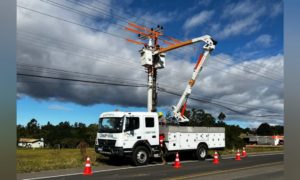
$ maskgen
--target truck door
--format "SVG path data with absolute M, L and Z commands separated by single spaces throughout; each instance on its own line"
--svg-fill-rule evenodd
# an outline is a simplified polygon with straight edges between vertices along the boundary
M 144 116 L 144 123 L 145 127 L 144 132 L 144 139 L 148 141 L 152 147 L 154 145 L 159 145 L 159 135 L 158 126 L 158 122 L 154 117 L 148 116 Z
M 143 135 L 140 126 L 141 128 L 141 124 L 140 117 L 136 116 L 130 116 L 125 118 L 124 129 L 124 142 L 125 140 L 124 148 L 132 148 L 135 143 L 143 138 L 142 135 Z

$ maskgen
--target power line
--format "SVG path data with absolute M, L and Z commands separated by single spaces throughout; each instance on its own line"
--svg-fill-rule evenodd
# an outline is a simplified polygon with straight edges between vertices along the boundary
M 46 76 L 30 74 L 22 73 L 17 73 L 18 76 L 30 77 L 41 78 L 48 79 L 61 80 L 68 81 L 79 82 L 88 83 L 97 84 L 110 85 L 117 86 L 134 87 L 147 87 L 147 85 L 131 84 L 126 84 L 118 83 L 98 81 L 84 80 L 77 79 L 71 78 L 56 77 Z
M 57 74 L 57 72 L 62 72 L 67 74 L 65 75 L 69 75 L 72 74 L 72 77 L 80 75 L 83 75 L 89 77 L 93 77 L 104 79 L 110 81 L 115 81 L 115 80 L 125 83 L 125 81 L 130 80 L 127 82 L 134 81 L 142 83 L 141 81 L 138 81 L 134 79 L 127 79 L 118 77 L 114 77 L 102 75 L 98 75 L 86 73 L 78 72 L 79 71 L 74 71 L 59 69 L 51 67 L 46 67 L 31 65 L 32 64 L 17 63 L 17 66 L 24 70 L 40 72 L 45 72 L 45 70 L 51 70 L 50 72 L 46 71 L 49 73 Z M 266 107 L 253 106 L 237 104 L 233 102 L 228 101 L 224 102 L 225 101 L 219 101 L 212 98 L 208 99 L 209 98 L 200 97 L 200 96 L 198 97 L 203 99 L 201 100 L 205 100 L 211 102 L 226 104 L 228 105 L 241 107 L 248 108 L 264 108 Z M 172 90 L 177 90 L 177 92 L 180 92 L 181 90 L 171 87 Z M 167 91 L 166 86 L 167 86 L 166 84 L 162 89 Z
M 123 68 L 118 65 L 124 66 L 129 66 L 126 68 L 131 69 L 133 69 L 132 66 L 134 66 L 127 63 L 124 63 L 116 61 L 108 61 L 111 60 L 115 59 L 109 57 L 105 59 L 102 57 L 95 55 L 90 55 L 92 54 L 87 55 L 83 55 L 75 53 L 74 52 L 73 50 L 69 50 L 63 47 L 54 47 L 56 46 L 51 47 L 47 45 L 40 44 L 36 44 L 36 42 L 29 42 L 29 43 L 25 45 L 31 45 L 35 47 L 44 49 L 51 50 L 58 52 L 61 52 L 70 55 L 74 56 L 79 57 L 87 58 L 95 61 L 103 63 L 103 62 L 111 64 L 115 64 L 118 66 L 114 66 L 114 68 Z M 141 71 L 143 70 L 138 70 L 134 69 L 136 71 Z M 137 66 L 136 63 L 135 65 Z
M 251 117 L 280 117 L 284 116 L 281 114 L 275 114 L 259 115 L 250 115 L 243 112 L 238 111 L 234 109 L 228 107 L 221 104 L 215 103 L 207 100 L 191 97 L 189 97 L 189 99 L 200 102 L 208 104 L 210 104 L 221 107 L 222 108 L 226 109 L 240 115 Z M 181 94 L 174 92 L 168 91 L 164 89 L 160 88 L 158 88 L 158 91 L 164 92 L 169 94 L 177 96 L 181 96 Z
M 26 40 L 31 41 L 35 41 L 39 43 L 49 43 L 47 41 L 52 42 L 50 43 L 54 42 L 55 44 L 59 44 L 64 47 L 68 47 L 72 49 L 72 50 L 81 49 L 86 51 L 90 53 L 91 52 L 94 54 L 98 54 L 102 56 L 100 57 L 104 57 L 111 58 L 124 61 L 127 65 L 129 63 L 137 65 L 137 64 L 139 65 L 140 64 L 132 60 L 132 59 L 128 57 L 119 56 L 108 54 L 107 53 L 107 52 L 96 49 L 92 49 L 81 46 L 68 41 L 59 40 L 51 38 L 48 36 L 36 34 L 36 35 L 32 33 L 18 29 L 17 33 L 18 37 L 24 37 Z M 47 45 L 49 44 L 45 44 Z
M 147 85 L 129 84 L 117 83 L 96 81 L 86 80 L 71 78 L 67 78 L 48 76 L 44 76 L 32 74 L 21 73 L 17 73 L 18 76 L 29 77 L 39 78 L 57 80 L 61 80 L 65 81 L 78 82 L 95 84 L 110 85 L 117 86 L 136 87 L 147 87 Z M 247 114 L 244 113 L 233 109 L 223 105 L 198 98 L 190 97 L 190 99 L 204 103 L 210 104 L 221 107 L 233 112 L 241 115 L 245 115 L 251 117 L 273 117 L 282 116 L 278 114 L 273 114 L 256 116 Z M 159 88 L 158 89 L 159 91 L 171 94 L 178 96 L 182 96 L 179 94 L 174 92 L 166 91 L 165 89 Z
M 69 7 L 65 5 L 54 2 L 50 0 L 41 0 L 41 1 L 52 5 L 66 10 L 74 13 L 88 17 L 98 18 L 97 16 L 90 14 L 86 12 L 75 9 L 76 8 Z M 104 11 L 100 11 L 101 14 L 103 14 L 107 16 L 107 17 L 111 17 L 113 19 L 120 20 L 126 23 L 130 23 L 130 20 L 121 16 L 116 15 L 112 15 L 105 13 L 102 12 Z M 82 5 L 84 7 L 90 10 L 94 10 L 96 9 L 96 12 L 99 12 L 94 6 L 88 5 L 85 3 L 80 2 L 76 2 L 76 4 Z M 109 20 L 112 24 L 119 26 L 120 28 L 124 28 L 127 26 L 123 25 L 122 25 L 116 22 Z M 188 47 L 184 47 L 180 50 L 187 50 L 190 47 L 186 46 Z M 69 0 L 68 0 L 69 2 L 71 1 Z M 161 39 L 163 38 L 158 38 Z M 75 3 L 74 1 L 73 3 Z M 107 20 L 106 18 L 105 20 Z M 186 52 L 188 51 L 184 51 Z
M 88 13 L 84 11 L 81 11 L 77 9 L 61 4 L 50 0 L 41 0 L 42 2 L 47 3 L 54 6 L 65 10 L 73 13 L 81 15 L 87 17 L 91 17 L 96 19 L 100 18 L 98 16 Z M 110 20 L 108 20 L 112 23 L 121 27 L 122 28 L 126 27 L 125 26 L 117 23 Z M 100 13 L 109 17 L 114 18 L 114 17 L 106 13 L 100 12 Z M 80 2 L 77 3 L 80 4 Z M 85 5 L 84 7 L 86 7 Z M 98 10 L 97 12 L 99 12 Z
M 228 105 L 228 102 L 227 103 Z
M 226 105 L 239 107 L 242 108 L 247 108 L 251 109 L 249 108 L 255 109 L 259 108 L 261 109 L 265 109 L 266 107 L 261 106 L 245 105 L 240 103 L 236 103 L 231 101 L 225 100 L 227 101 L 216 100 L 215 98 L 204 96 L 198 96 L 192 95 L 192 97 L 201 99 L 201 100 L 214 103 L 226 104 Z M 160 89 L 164 91 L 171 92 L 175 93 L 175 94 L 180 95 L 181 90 L 176 89 L 176 88 L 169 89 L 164 86 L 163 87 L 159 86 Z M 176 92 L 175 91 L 171 91 L 174 90 L 176 90 Z
M 140 63 L 136 63 L 127 57 L 122 57 L 114 56 L 103 54 L 103 52 L 92 49 L 87 48 L 75 45 L 76 44 L 64 41 L 60 41 L 48 38 L 48 41 L 54 42 L 60 44 L 62 44 L 63 47 L 70 46 L 71 50 L 70 48 L 71 51 L 66 51 L 69 53 L 74 54 L 73 51 L 74 51 L 74 47 L 83 49 L 93 53 L 93 54 L 101 52 L 101 55 L 95 57 L 100 58 L 96 60 L 99 60 L 113 64 L 117 64 L 129 66 L 130 68 L 133 66 L 140 67 Z M 24 36 L 23 33 L 30 35 L 30 39 L 28 40 L 32 40 L 31 37 L 32 34 L 33 41 L 34 40 L 38 40 L 41 42 L 46 41 L 46 39 L 41 39 L 41 37 L 34 35 L 31 33 L 21 31 L 22 35 L 23 36 Z M 223 72 L 236 75 L 236 73 L 232 72 L 224 72 L 227 70 L 223 69 L 217 68 L 214 66 L 210 66 L 206 65 L 207 68 L 212 69 L 218 70 L 219 72 Z M 102 57 L 106 57 L 109 59 L 113 59 L 117 58 L 119 62 L 103 60 L 100 60 L 104 58 Z M 174 71 L 178 73 L 182 73 L 180 71 L 173 69 L 171 70 Z M 237 78 L 243 79 L 242 76 L 238 75 L 240 76 L 234 76 Z M 251 78 L 250 76 L 246 76 L 244 77 L 252 79 Z M 269 85 L 277 88 L 277 86 L 275 86 L 272 84 Z M 121 63 L 120 61 L 124 62 L 123 64 L 119 64 Z M 130 63 L 133 65 L 128 65 L 128 63 Z M 61 48 L 57 49 L 60 50 L 61 50 Z M 19 35 L 19 31 L 18 29 L 18 33 Z M 28 37 L 25 38 L 28 39 Z
M 129 80 L 129 82 L 131 81 L 135 81 L 141 83 L 142 83 L 141 81 L 134 79 L 129 79 L 112 76 L 100 75 L 96 74 L 84 73 L 76 71 L 72 71 L 60 69 L 47 67 L 38 66 L 27 64 L 21 63 L 17 63 L 18 68 L 20 67 L 23 69 L 30 71 L 35 71 L 35 69 L 39 70 L 36 72 L 44 72 L 44 70 L 50 70 L 50 73 L 53 72 L 53 74 L 57 74 L 57 72 L 62 72 L 67 74 L 72 74 L 72 76 L 77 75 L 75 76 L 82 75 L 89 77 L 92 77 L 109 80 L 110 81 L 114 80 L 115 81 L 120 81 Z M 25 69 L 28 68 L 30 69 Z
M 74 22 L 58 17 L 52 15 L 39 11 L 32 9 L 19 5 L 16 6 L 19 8 L 20 8 L 30 11 L 43 15 L 49 17 L 62 21 L 72 24 L 86 28 L 96 31 L 110 35 L 114 37 L 119 38 L 126 40 L 126 38 L 122 36 L 115 34 L 104 31 L 100 29 L 89 26 Z
M 133 14 L 127 12 L 126 14 L 130 14 L 129 15 L 138 19 L 136 22 L 141 19 L 145 22 L 148 22 L 153 25 L 156 25 L 156 23 L 154 23 L 154 22 L 139 16 L 139 17 Z M 112 8 L 107 4 L 101 1 L 96 1 L 99 3 L 104 5 L 112 10 L 115 10 Z
M 241 71 L 246 71 L 244 72 L 250 73 L 255 75 L 260 76 L 267 79 L 276 81 L 281 82 L 283 81 L 281 80 L 279 80 L 272 77 L 267 76 L 263 74 L 259 73 L 249 70 L 244 66 L 237 64 L 239 65 L 233 66 L 230 67 L 237 69 Z M 217 62 L 228 65 L 232 65 L 230 64 L 225 62 L 221 60 Z M 244 68 L 242 68 L 238 67 L 240 66 Z

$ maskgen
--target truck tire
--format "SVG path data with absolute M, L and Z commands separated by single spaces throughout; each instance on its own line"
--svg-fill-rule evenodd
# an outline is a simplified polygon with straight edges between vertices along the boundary
M 139 166 L 148 164 L 149 158 L 149 153 L 147 148 L 143 146 L 139 146 L 135 148 L 132 155 L 132 161 L 135 166 Z
M 203 144 L 200 144 L 197 149 L 196 152 L 196 156 L 198 160 L 202 161 L 206 159 L 207 155 L 207 146 Z

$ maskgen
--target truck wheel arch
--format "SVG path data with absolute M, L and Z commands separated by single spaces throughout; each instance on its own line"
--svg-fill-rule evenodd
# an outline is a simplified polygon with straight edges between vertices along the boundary
M 132 149 L 134 150 L 135 149 L 139 146 L 143 146 L 146 147 L 149 152 L 150 157 L 152 154 L 151 147 L 148 141 L 144 140 L 139 140 L 141 141 L 137 141 L 134 145 Z
M 199 147 L 201 145 L 207 146 L 206 147 L 208 150 L 208 146 L 207 143 L 204 142 L 200 142 L 197 147 Z

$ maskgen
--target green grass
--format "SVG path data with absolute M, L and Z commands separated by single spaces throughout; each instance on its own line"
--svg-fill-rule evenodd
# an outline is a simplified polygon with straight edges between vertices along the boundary
M 80 149 L 22 149 L 17 149 L 16 153 L 17 157 L 17 172 L 19 173 L 32 172 L 36 172 L 44 170 L 64 169 L 69 168 L 84 167 L 85 161 L 85 157 L 81 156 Z M 102 164 L 98 159 L 104 158 L 100 155 L 95 153 L 94 148 L 88 148 L 86 153 L 91 159 L 92 166 L 97 166 Z
M 278 146 L 266 147 L 256 146 L 258 147 L 253 146 L 255 147 L 246 147 L 246 152 L 249 153 L 265 152 L 274 151 L 282 151 L 284 150 L 283 146 Z M 225 155 L 236 154 L 237 150 L 238 149 L 226 149 L 218 152 L 220 152 L 220 154 Z M 212 155 L 214 154 L 214 150 L 209 150 L 208 154 Z M 242 152 L 242 148 L 239 148 L 240 152 Z

